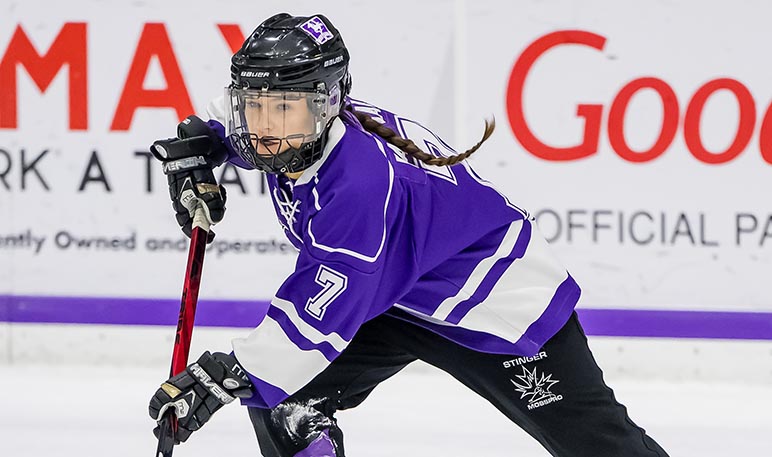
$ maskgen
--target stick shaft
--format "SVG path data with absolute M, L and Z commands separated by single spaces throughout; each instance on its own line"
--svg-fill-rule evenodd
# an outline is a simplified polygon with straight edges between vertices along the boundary
M 170 377 L 177 375 L 186 369 L 189 355 L 194 321 L 198 297 L 209 226 L 203 214 L 203 210 L 198 208 L 195 213 L 181 301 L 170 371 Z M 171 457 L 175 442 L 174 437 L 177 426 L 177 421 L 173 408 L 170 408 L 160 421 L 156 457 Z
M 191 240 L 182 295 L 180 309 L 170 371 L 170 377 L 186 370 L 189 354 L 196 308 L 197 304 L 207 237 L 207 233 L 202 227 L 194 227 L 191 236 Z

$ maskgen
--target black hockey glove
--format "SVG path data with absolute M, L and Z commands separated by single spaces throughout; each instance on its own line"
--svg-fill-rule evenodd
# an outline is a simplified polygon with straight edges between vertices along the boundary
M 252 396 L 251 384 L 245 372 L 238 363 L 234 356 L 218 352 L 211 354 L 207 351 L 194 363 L 188 366 L 185 371 L 171 378 L 162 384 L 150 401 L 149 408 L 149 415 L 157 421 L 161 419 L 168 408 L 174 408 L 178 421 L 178 427 L 175 437 L 175 444 L 186 441 L 190 434 L 203 426 L 216 411 L 236 398 L 248 398 Z M 156 426 L 153 431 L 157 438 L 160 427 Z
M 212 169 L 222 164 L 227 158 L 227 149 L 215 132 L 203 121 L 195 116 L 190 116 L 177 126 L 177 138 L 164 139 L 155 141 L 150 149 L 154 156 L 163 162 L 163 170 L 167 177 L 172 205 L 176 213 L 176 219 L 185 234 L 190 238 L 192 230 L 192 219 L 196 207 L 200 201 L 209 224 L 213 225 L 221 221 L 224 215 L 226 198 L 225 189 L 216 182 Z M 214 240 L 214 232 L 210 230 L 207 242 Z

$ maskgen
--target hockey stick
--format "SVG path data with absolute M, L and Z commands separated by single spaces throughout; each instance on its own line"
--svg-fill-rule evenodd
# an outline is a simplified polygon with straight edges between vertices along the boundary
M 209 228 L 209 224 L 204 214 L 204 210 L 199 205 L 194 212 L 190 245 L 184 282 L 179 315 L 170 371 L 170 377 L 180 373 L 186 369 L 189 353 L 196 307 Z M 171 457 L 175 443 L 174 435 L 177 429 L 177 420 L 173 408 L 169 408 L 159 422 L 159 431 L 156 457 Z

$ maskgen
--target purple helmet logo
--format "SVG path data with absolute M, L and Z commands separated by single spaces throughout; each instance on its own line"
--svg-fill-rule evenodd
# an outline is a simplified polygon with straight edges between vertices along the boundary
M 327 27 L 324 23 L 318 16 L 315 16 L 310 19 L 301 25 L 301 29 L 319 44 L 323 44 L 334 37 L 333 33 L 329 31 Z

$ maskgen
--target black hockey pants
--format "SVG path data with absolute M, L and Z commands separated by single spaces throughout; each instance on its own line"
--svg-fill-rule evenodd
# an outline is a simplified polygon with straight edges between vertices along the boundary
M 586 338 L 575 313 L 564 327 L 546 343 L 537 356 L 528 359 L 514 355 L 491 354 L 474 351 L 454 343 L 427 330 L 387 315 L 382 315 L 363 325 L 349 345 L 338 358 L 291 399 L 328 398 L 327 413 L 331 415 L 334 410 L 351 408 L 361 403 L 376 386 L 418 358 L 448 373 L 491 403 L 512 421 L 540 442 L 555 457 L 662 457 L 668 455 L 644 430 L 631 421 L 624 406 L 617 402 L 612 391 L 604 382 L 602 374 L 589 349 Z M 279 442 L 268 418 L 271 412 L 251 407 L 249 413 L 256 431 L 261 450 L 265 457 L 292 457 Z M 548 380 L 559 380 L 555 385 Z

